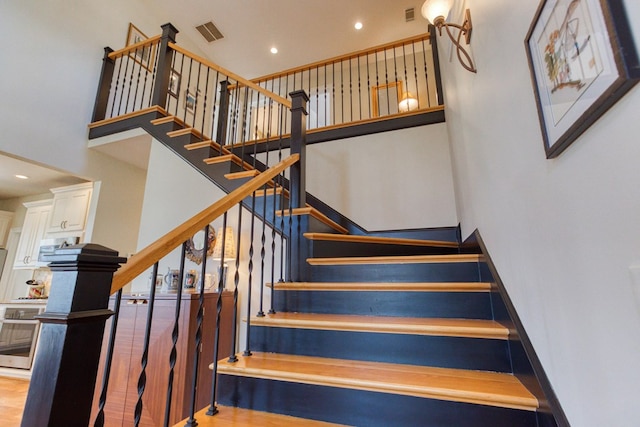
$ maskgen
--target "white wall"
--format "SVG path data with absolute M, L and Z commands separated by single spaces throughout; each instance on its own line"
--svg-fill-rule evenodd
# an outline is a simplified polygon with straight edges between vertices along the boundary
M 640 266 L 640 167 L 639 122 L 640 86 L 633 89 L 555 160 L 546 160 L 524 46 L 524 38 L 540 1 L 493 0 L 488 2 L 469 2 L 474 25 L 471 49 L 479 71 L 475 75 L 463 70 L 456 62 L 443 61 L 447 123 L 451 140 L 458 208 L 464 237 L 478 228 L 571 423 L 576 426 L 638 426 L 640 393 L 640 303 L 638 290 L 640 279 L 631 280 L 630 265 Z M 640 23 L 640 2 L 625 0 L 631 24 Z M 450 44 L 440 39 L 441 53 Z M 640 33 L 635 33 L 636 44 L 640 47 Z
M 307 149 L 307 191 L 368 231 L 458 226 L 453 186 L 452 169 L 446 124 L 443 123 L 309 145 Z M 289 151 L 285 150 L 283 156 L 287 156 Z M 264 162 L 264 155 L 258 158 Z
M 139 249 L 143 248 L 226 195 L 217 186 L 159 142 L 152 139 L 146 188 L 144 198 L 139 236 Z M 230 210 L 227 221 L 227 225 L 234 228 L 235 238 L 240 240 L 239 293 L 239 307 L 238 320 L 246 318 L 247 304 L 249 249 L 251 242 L 251 216 L 247 210 L 243 208 L 241 233 L 237 232 L 238 216 L 237 206 Z M 253 261 L 253 273 L 252 314 L 256 315 L 259 302 L 259 285 L 261 281 L 261 245 L 262 223 L 256 220 L 253 235 L 254 252 Z M 271 255 L 272 233 L 268 226 L 265 231 L 266 235 L 264 283 L 271 282 Z M 176 249 L 160 262 L 158 272 L 164 275 L 168 268 L 178 269 L 180 261 L 180 249 Z M 149 291 L 148 284 L 149 270 L 133 282 L 130 289 L 132 293 L 145 293 Z M 235 270 L 235 260 L 228 260 L 227 287 L 233 289 Z M 276 236 L 275 281 L 280 279 L 280 239 Z M 210 258 L 207 262 L 207 272 L 215 275 L 219 264 Z M 184 270 L 195 269 L 200 273 L 201 266 L 187 260 Z M 270 290 L 265 288 L 265 312 L 270 307 Z M 246 337 L 245 323 L 241 321 L 237 336 Z M 220 218 L 211 223 L 217 232 L 224 222 Z M 244 350 L 244 338 L 240 341 L 239 349 Z

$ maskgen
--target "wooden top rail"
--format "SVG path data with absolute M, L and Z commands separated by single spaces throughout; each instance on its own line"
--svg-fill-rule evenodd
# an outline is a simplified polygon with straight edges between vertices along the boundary
M 136 51 L 136 50 L 147 46 L 151 46 L 154 44 L 159 43 L 161 39 L 161 34 L 156 36 L 152 37 L 131 45 L 127 46 L 124 48 L 110 53 L 108 56 L 111 59 L 116 59 Z
M 252 82 L 257 83 L 274 79 L 291 74 L 316 68 L 326 65 L 339 62 L 382 51 L 406 45 L 411 43 L 430 39 L 430 33 L 425 33 L 417 36 L 414 36 L 388 43 L 338 56 L 301 66 L 278 72 L 252 79 Z
M 290 109 L 291 107 L 291 101 L 271 92 L 244 78 L 234 73 L 229 71 L 218 65 L 204 58 L 194 54 L 174 43 L 169 43 L 169 47 L 180 53 L 213 69 L 237 81 L 241 85 L 248 87 L 257 91 L 268 97 L 278 103 Z
M 247 182 L 210 206 L 195 215 L 190 219 L 175 228 L 131 257 L 128 263 L 115 273 L 112 284 L 111 293 L 115 293 L 127 284 L 200 230 L 257 190 L 280 173 L 295 163 L 299 160 L 299 154 L 294 154 Z

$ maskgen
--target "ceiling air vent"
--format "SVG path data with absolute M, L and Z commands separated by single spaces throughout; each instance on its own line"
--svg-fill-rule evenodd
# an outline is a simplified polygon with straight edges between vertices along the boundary
M 206 40 L 210 43 L 217 40 L 221 39 L 224 37 L 217 27 L 210 21 L 196 27 L 196 28 Z
M 412 8 L 405 9 L 405 21 L 408 22 L 413 21 L 415 18 L 415 10 L 412 6 Z

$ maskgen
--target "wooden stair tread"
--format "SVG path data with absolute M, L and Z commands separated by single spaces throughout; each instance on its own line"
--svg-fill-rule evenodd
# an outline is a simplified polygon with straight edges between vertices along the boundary
M 207 408 L 196 413 L 197 425 L 201 427 L 297 427 L 301 426 L 310 427 L 340 427 L 344 425 L 337 424 L 272 413 L 218 405 L 217 407 L 219 412 L 213 416 L 206 416 Z M 184 427 L 187 420 L 187 418 L 174 426 L 175 427 Z
M 175 138 L 179 136 L 188 135 L 193 135 L 201 139 L 206 139 L 199 130 L 195 128 L 188 127 L 183 129 L 173 130 L 171 132 L 167 132 L 167 136 L 170 138 Z
M 114 123 L 121 121 L 127 120 L 131 118 L 141 116 L 146 114 L 155 112 L 164 115 L 168 114 L 165 109 L 159 106 L 152 106 L 147 108 L 139 110 L 125 114 L 105 119 L 90 123 L 88 126 L 89 129 L 99 128 L 99 127 Z
M 491 292 L 492 284 L 488 282 L 378 282 L 280 282 L 275 284 L 275 290 L 282 290 L 313 291 L 401 291 L 405 292 L 409 291 L 422 292 Z
M 387 244 L 396 245 L 419 246 L 439 247 L 450 248 L 458 248 L 457 242 L 430 240 L 425 240 L 402 238 L 394 238 L 374 236 L 356 235 L 348 235 L 325 233 L 304 233 L 304 237 L 310 240 L 331 241 L 358 243 Z
M 233 363 L 223 360 L 218 363 L 219 374 L 225 374 L 353 389 L 412 396 L 534 411 L 538 408 L 538 401 L 514 375 L 502 373 L 374 362 L 255 352 L 251 357 L 238 356 L 238 361 Z
M 220 145 L 211 139 L 204 139 L 206 140 L 190 143 L 184 145 L 184 148 L 190 151 L 205 148 L 212 148 L 219 152 L 221 148 Z M 230 151 L 224 147 L 222 147 L 222 152 L 225 154 L 230 154 Z
M 274 327 L 311 329 L 402 334 L 461 337 L 495 339 L 505 340 L 509 338 L 509 329 L 493 320 L 468 319 L 428 318 L 400 317 L 349 315 L 302 313 L 283 313 L 269 314 L 264 317 L 252 317 L 251 321 L 252 325 Z
M 343 234 L 347 234 L 348 230 L 334 221 L 329 218 L 313 207 L 308 206 L 303 208 L 297 208 L 290 210 L 278 211 L 275 213 L 279 216 L 287 216 L 291 215 L 295 216 L 302 215 L 309 215 L 314 218 L 320 221 L 326 225 Z
M 151 119 L 151 123 L 155 126 L 159 125 L 173 122 L 181 126 L 185 127 L 187 126 L 185 122 L 181 119 L 174 115 L 168 115 L 168 116 L 152 120 Z
M 230 180 L 237 179 L 252 178 L 260 174 L 261 173 L 257 170 L 254 169 L 250 170 L 245 170 L 245 171 L 229 173 L 224 175 L 225 178 Z
M 478 254 L 450 254 L 446 255 L 421 255 L 399 256 L 382 256 L 360 257 L 319 258 L 310 258 L 306 261 L 312 265 L 355 265 L 378 264 L 407 264 L 430 263 L 457 263 L 480 262 L 484 261 L 483 256 Z

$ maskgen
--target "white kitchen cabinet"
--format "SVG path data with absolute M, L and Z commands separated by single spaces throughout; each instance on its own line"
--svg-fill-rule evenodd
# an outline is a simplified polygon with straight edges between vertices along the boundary
M 55 233 L 83 232 L 85 227 L 93 187 L 92 183 L 69 186 L 51 189 L 54 194 L 52 210 L 47 231 L 48 234 Z
M 35 269 L 38 257 L 40 242 L 44 237 L 49 221 L 49 217 L 52 207 L 51 200 L 32 202 L 23 203 L 27 209 L 14 262 L 14 268 L 18 269 L 31 268 Z
M 6 247 L 8 233 L 12 222 L 13 216 L 13 212 L 4 211 L 0 211 L 0 248 Z

